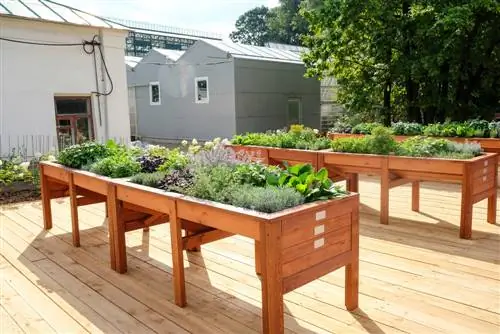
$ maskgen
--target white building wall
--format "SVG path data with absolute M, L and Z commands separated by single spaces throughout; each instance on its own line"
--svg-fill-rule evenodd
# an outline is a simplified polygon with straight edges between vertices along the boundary
M 119 138 L 130 140 L 130 128 L 124 55 L 125 31 L 76 26 L 12 18 L 0 17 L 0 37 L 50 43 L 76 43 L 92 39 L 94 35 L 100 36 L 103 46 L 103 52 L 114 87 L 112 95 L 99 97 L 100 105 L 97 98 L 92 92 L 97 90 L 104 92 L 109 90 L 110 84 L 102 68 L 99 54 L 96 48 L 99 88 L 96 88 L 96 80 L 94 62 L 94 56 L 86 54 L 81 46 L 58 47 L 29 45 L 0 41 L 0 154 L 4 155 L 9 148 L 23 142 L 29 151 L 38 151 L 57 146 L 54 95 L 63 96 L 92 95 L 92 109 L 96 139 Z M 33 140 L 45 142 L 33 145 Z

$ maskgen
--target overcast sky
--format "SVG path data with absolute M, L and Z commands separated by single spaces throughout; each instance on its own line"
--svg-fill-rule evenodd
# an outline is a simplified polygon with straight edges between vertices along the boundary
M 263 5 L 272 7 L 277 5 L 278 0 L 55 0 L 61 3 L 99 15 L 139 21 L 143 21 L 182 28 L 186 28 L 223 34 L 225 38 L 230 32 L 234 30 L 234 24 L 238 17 L 246 11 L 257 6 Z

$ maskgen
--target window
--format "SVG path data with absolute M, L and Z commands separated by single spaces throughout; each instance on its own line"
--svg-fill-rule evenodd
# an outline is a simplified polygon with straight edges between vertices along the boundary
M 90 97 L 68 97 L 55 97 L 56 128 L 58 140 L 58 145 L 60 150 L 70 145 L 79 144 L 94 139 L 94 133 Z
M 206 77 L 197 77 L 199 78 L 195 78 L 195 99 L 196 103 L 209 103 L 209 95 L 208 82 L 208 78 Z
M 150 82 L 149 85 L 149 91 L 150 101 L 150 105 L 160 105 L 161 103 L 160 90 L 160 86 L 159 82 Z
M 302 124 L 302 107 L 301 100 L 298 98 L 290 98 L 288 99 L 287 112 L 287 121 L 289 126 L 295 124 Z

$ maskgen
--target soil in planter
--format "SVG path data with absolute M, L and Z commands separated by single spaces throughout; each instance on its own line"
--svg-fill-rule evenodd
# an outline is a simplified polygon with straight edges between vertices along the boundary
M 14 192 L 0 192 L 0 205 L 9 204 L 32 201 L 36 201 L 41 199 L 39 190 L 35 189 L 30 189 L 28 190 L 22 190 Z

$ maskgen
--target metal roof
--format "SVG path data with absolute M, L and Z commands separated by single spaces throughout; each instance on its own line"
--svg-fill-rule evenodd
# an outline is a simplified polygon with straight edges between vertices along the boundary
M 207 40 L 202 41 L 213 46 L 224 52 L 226 52 L 237 58 L 252 59 L 269 61 L 295 63 L 303 64 L 300 53 L 287 50 L 275 49 L 275 48 L 247 45 L 225 41 Z
M 55 22 L 88 26 L 123 29 L 127 29 L 125 26 L 111 22 L 81 10 L 49 0 L 0 0 L 0 14 L 11 16 L 15 16 L 38 20 L 50 21 Z
M 132 68 L 134 68 L 142 59 L 141 57 L 129 56 L 125 56 L 125 61 L 126 65 Z
M 287 44 L 279 43 L 268 42 L 265 46 L 268 47 L 275 49 L 286 50 L 294 52 L 303 53 L 301 52 L 306 52 L 309 50 L 305 47 Z
M 168 59 L 175 62 L 176 61 L 183 55 L 185 51 L 176 50 L 157 48 L 153 48 L 153 50 L 163 55 Z

